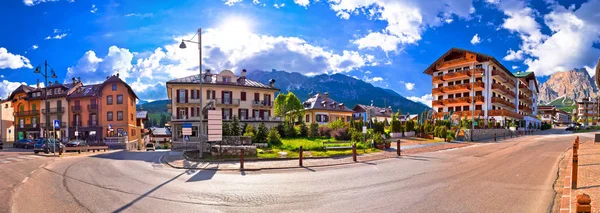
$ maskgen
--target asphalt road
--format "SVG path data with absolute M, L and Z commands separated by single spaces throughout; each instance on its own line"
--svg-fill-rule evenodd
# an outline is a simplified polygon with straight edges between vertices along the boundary
M 51 163 L 32 175 L 27 182 L 19 187 L 14 196 L 13 212 L 229 212 L 451 212 L 549 212 L 555 195 L 552 186 L 556 178 L 557 167 L 561 154 L 570 147 L 575 135 L 546 135 L 525 137 L 515 140 L 477 145 L 470 147 L 338 167 L 333 167 L 251 172 L 217 172 L 208 170 L 196 171 L 171 169 L 157 162 L 164 152 L 118 152 L 86 157 L 69 157 Z
M 0 151 L 0 212 L 6 212 L 5 210 L 10 209 L 12 195 L 18 186 L 27 182 L 29 176 L 41 166 L 55 159 L 53 158 L 38 156 L 34 155 L 32 149 L 17 149 L 10 147 L 4 147 L 4 149 Z

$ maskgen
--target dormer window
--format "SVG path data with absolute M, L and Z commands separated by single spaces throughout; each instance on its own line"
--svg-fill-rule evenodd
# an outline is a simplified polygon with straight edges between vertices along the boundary
M 225 83 L 227 83 L 231 82 L 231 77 L 227 76 L 227 77 L 224 76 L 222 81 Z

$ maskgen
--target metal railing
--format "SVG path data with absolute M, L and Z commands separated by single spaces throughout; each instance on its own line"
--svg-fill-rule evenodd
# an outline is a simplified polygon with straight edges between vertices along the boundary
M 31 110 L 27 111 L 21 111 L 13 112 L 13 116 L 28 116 L 39 115 L 39 111 L 37 110 Z
M 91 112 L 97 112 L 98 110 L 98 104 L 88 104 L 87 107 L 88 111 Z
M 71 107 L 71 110 L 76 113 L 81 112 L 82 108 L 81 105 L 75 105 Z
M 253 100 L 252 102 L 252 106 L 264 107 L 267 106 L 269 107 L 272 106 L 273 103 L 269 101 L 259 100 Z
M 239 105 L 240 103 L 240 99 L 216 99 L 216 100 L 215 104 L 218 105 Z

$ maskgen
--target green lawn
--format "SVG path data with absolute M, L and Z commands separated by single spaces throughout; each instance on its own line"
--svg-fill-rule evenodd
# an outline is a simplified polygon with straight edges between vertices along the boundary
M 282 145 L 277 147 L 272 147 L 259 150 L 258 157 L 261 158 L 280 158 L 279 152 L 287 152 L 286 158 L 297 158 L 298 156 L 299 147 L 302 146 L 304 151 L 309 151 L 313 157 L 325 157 L 330 156 L 349 155 L 353 154 L 351 149 L 335 150 L 325 150 L 323 142 L 339 142 L 332 144 L 324 144 L 328 147 L 343 146 L 351 146 L 353 142 L 347 141 L 335 141 L 335 139 L 315 138 L 294 138 L 292 139 L 282 139 Z M 376 149 L 369 149 L 367 145 L 363 143 L 357 143 L 357 153 L 359 154 L 370 153 L 380 151 Z

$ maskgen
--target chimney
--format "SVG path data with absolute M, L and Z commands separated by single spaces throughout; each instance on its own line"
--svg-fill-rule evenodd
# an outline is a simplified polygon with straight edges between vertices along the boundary
M 242 75 L 240 76 L 245 78 L 246 77 L 246 73 L 247 73 L 246 69 L 243 69 L 241 74 Z
M 274 87 L 275 79 L 271 79 L 269 80 L 270 86 L 270 87 Z
M 328 97 L 328 92 L 325 92 L 324 94 L 327 99 Z
M 37 79 L 37 87 L 39 90 L 40 86 L 40 81 L 41 80 Z
M 52 84 L 52 82 L 50 80 L 48 83 L 48 86 L 51 86 Z
M 208 76 L 209 75 L 211 74 L 211 70 L 210 69 L 206 69 L 205 72 Z
M 119 73 L 117 71 L 116 77 L 119 77 Z
M 79 83 L 81 83 L 81 78 L 79 77 L 77 78 Z
M 55 84 L 59 84 L 57 80 L 55 80 Z
M 77 82 L 75 77 L 72 77 L 72 82 L 74 86 Z

